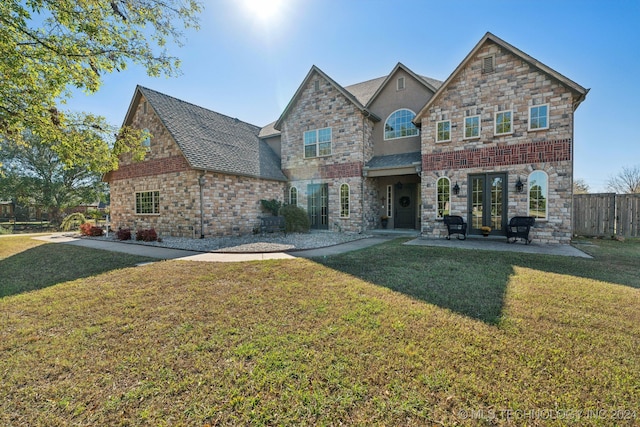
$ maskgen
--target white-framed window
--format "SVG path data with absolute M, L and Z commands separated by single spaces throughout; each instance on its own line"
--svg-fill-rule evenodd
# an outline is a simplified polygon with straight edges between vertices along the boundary
M 529 107 L 529 130 L 541 130 L 548 129 L 549 125 L 548 120 L 548 103 L 543 105 L 538 105 Z
M 397 89 L 398 91 L 406 89 L 405 88 L 405 78 L 403 77 L 399 77 L 397 80 Z
M 437 209 L 436 218 L 444 218 L 445 215 L 449 215 L 450 211 L 451 195 L 451 185 L 450 181 L 448 177 L 439 177 L 436 184 L 437 192 Z
M 142 192 L 135 192 L 135 210 L 136 214 L 146 215 L 144 214 L 154 215 L 159 214 L 159 191 L 146 191 Z
M 290 188 L 289 193 L 289 204 L 297 206 L 298 202 L 298 189 L 294 186 Z
M 513 132 L 513 112 L 510 110 L 495 112 L 495 128 L 494 135 L 500 135 L 509 134 Z
M 400 138 L 418 135 L 419 132 L 417 127 L 411 122 L 415 116 L 415 113 L 408 109 L 399 109 L 390 114 L 385 122 L 384 131 L 384 139 L 387 140 Z
M 463 139 L 469 139 L 476 138 L 480 137 L 480 124 L 481 122 L 479 114 L 475 116 L 464 117 L 464 134 Z
M 539 220 L 548 220 L 548 176 L 545 171 L 537 170 L 529 174 L 527 183 L 528 185 L 528 215 L 534 217 Z
M 451 141 L 451 120 L 444 120 L 436 123 L 436 142 L 444 142 Z
M 393 196 L 392 185 L 387 185 L 386 198 L 386 215 L 390 218 L 392 217 L 393 207 Z
M 304 157 L 309 158 L 325 156 L 331 155 L 332 131 L 330 127 L 326 128 L 318 129 L 304 132 Z
M 340 218 L 348 218 L 350 215 L 350 188 L 348 184 L 344 183 L 340 185 Z

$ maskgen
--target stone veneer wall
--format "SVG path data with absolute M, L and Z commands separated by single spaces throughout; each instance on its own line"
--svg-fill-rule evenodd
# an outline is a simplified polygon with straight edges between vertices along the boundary
M 289 186 L 295 186 L 298 190 L 298 205 L 307 209 L 307 185 L 328 183 L 329 193 L 329 230 L 359 232 L 366 226 L 363 222 L 363 205 L 365 216 L 370 215 L 367 210 L 368 203 L 364 203 L 362 195 L 363 185 L 362 170 L 363 164 L 373 156 L 373 123 L 362 114 L 359 109 L 330 83 L 316 73 L 309 78 L 299 97 L 288 113 L 283 123 L 281 142 L 283 171 L 289 179 Z M 313 158 L 304 158 L 303 134 L 307 131 L 327 127 L 332 128 L 332 155 Z M 340 218 L 340 199 L 339 188 L 342 183 L 347 183 L 350 187 L 350 214 L 348 218 Z M 315 80 L 319 80 L 320 89 L 315 91 Z M 365 184 L 365 194 L 372 191 Z
M 200 188 L 197 181 L 202 172 L 191 169 L 177 146 L 149 105 L 144 108 L 144 98 L 141 97 L 131 125 L 138 128 L 147 128 L 153 135 L 149 152 L 143 162 L 133 163 L 127 158 L 123 158 L 119 169 L 110 173 L 109 179 L 111 190 L 111 223 L 114 228 L 155 228 L 161 236 L 199 237 L 201 233 L 200 226 Z M 263 180 L 256 178 L 206 172 L 203 190 L 204 214 L 204 236 L 217 236 L 250 234 L 259 223 L 259 217 L 263 215 L 259 199 L 284 199 L 285 182 Z M 135 213 L 135 192 L 160 191 L 160 214 L 139 215 Z
M 476 173 L 508 172 L 508 217 L 527 214 L 527 177 L 532 170 L 544 170 L 548 175 L 548 221 L 537 221 L 533 234 L 537 242 L 566 243 L 571 239 L 571 207 L 573 168 L 572 159 L 574 94 L 559 81 L 542 72 L 491 42 L 487 42 L 449 84 L 445 91 L 436 99 L 422 121 L 422 199 L 423 203 L 422 234 L 437 237 L 444 233 L 444 225 L 436 218 L 436 179 L 441 176 L 450 177 L 452 186 L 457 182 L 461 189 L 458 196 L 452 195 L 451 212 L 467 218 L 467 175 Z M 549 128 L 545 130 L 528 131 L 529 106 L 549 104 Z M 497 111 L 512 110 L 513 134 L 494 136 L 494 116 Z M 480 138 L 463 139 L 464 117 L 480 115 L 481 123 Z M 436 121 L 451 120 L 451 142 L 435 143 Z M 482 60 L 488 56 L 494 56 L 495 71 L 488 73 L 482 72 Z M 521 194 L 515 193 L 515 183 L 519 176 L 525 185 L 525 191 Z

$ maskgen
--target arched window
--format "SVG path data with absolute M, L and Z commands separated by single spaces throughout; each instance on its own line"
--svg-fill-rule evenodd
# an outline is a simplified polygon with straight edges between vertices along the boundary
M 345 183 L 346 184 L 341 184 L 340 189 L 340 218 L 348 218 L 350 214 L 350 190 L 349 185 Z
M 298 191 L 296 187 L 291 187 L 289 191 L 289 204 L 298 206 L 297 205 L 298 203 Z
M 543 171 L 538 170 L 531 173 L 528 177 L 528 197 L 529 201 L 528 206 L 528 215 L 536 218 L 545 220 L 548 219 L 548 208 L 547 204 L 548 196 L 548 175 Z
M 418 135 L 418 128 L 411 122 L 415 116 L 415 113 L 408 109 L 401 109 L 392 113 L 386 120 L 384 130 L 384 139 L 386 140 Z
M 437 181 L 437 218 L 442 218 L 450 213 L 450 202 L 451 186 L 449 178 L 445 177 L 440 177 Z

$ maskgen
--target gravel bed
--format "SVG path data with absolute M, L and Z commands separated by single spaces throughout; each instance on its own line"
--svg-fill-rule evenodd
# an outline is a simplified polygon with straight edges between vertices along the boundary
M 132 240 L 121 242 L 132 244 L 141 244 L 153 246 L 204 252 L 251 253 L 278 252 L 320 248 L 370 237 L 372 236 L 366 234 L 313 231 L 309 233 L 289 233 L 285 236 L 281 233 L 277 233 L 262 235 L 250 235 L 234 237 L 212 237 L 201 239 L 161 236 L 163 242 L 144 242 Z M 109 237 L 84 237 L 86 238 L 116 241 L 112 233 Z

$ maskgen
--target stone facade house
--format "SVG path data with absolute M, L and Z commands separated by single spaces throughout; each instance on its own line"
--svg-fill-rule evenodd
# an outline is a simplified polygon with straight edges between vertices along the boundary
M 162 233 L 190 236 L 211 236 L 250 233 L 262 214 L 259 200 L 274 198 L 306 208 L 314 229 L 357 232 L 385 227 L 420 230 L 423 235 L 437 237 L 444 234 L 442 219 L 447 213 L 464 216 L 471 233 L 479 233 L 481 225 L 491 226 L 493 234 L 501 234 L 508 219 L 515 215 L 534 215 L 538 220 L 533 234 L 537 241 L 567 243 L 571 236 L 571 209 L 573 170 L 573 113 L 589 91 L 488 32 L 444 83 L 418 74 L 399 63 L 386 76 L 349 86 L 342 86 L 317 67 L 312 67 L 278 120 L 262 129 L 138 86 L 124 123 L 152 132 L 147 159 L 139 164 L 123 160 L 121 167 L 106 177 L 111 184 L 113 223 L 118 226 L 154 226 Z

